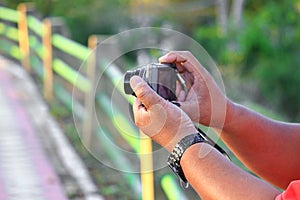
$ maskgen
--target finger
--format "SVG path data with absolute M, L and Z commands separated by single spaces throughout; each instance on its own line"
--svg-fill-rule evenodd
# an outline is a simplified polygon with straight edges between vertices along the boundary
M 176 93 L 177 101 L 184 101 L 186 96 L 186 94 L 184 90 L 183 90 L 181 85 L 177 80 L 176 82 Z
M 187 71 L 186 70 L 181 64 L 177 64 L 176 67 L 179 73 L 183 73 Z
M 181 101 L 179 102 L 185 101 L 186 95 L 185 91 L 182 90 L 182 92 L 181 90 L 177 98 L 177 101 Z
M 177 98 L 182 90 L 181 84 L 180 84 L 178 80 L 176 82 L 176 96 Z
M 133 111 L 136 112 L 142 110 L 147 111 L 147 110 L 140 100 L 137 98 L 136 98 L 133 104 Z
M 172 51 L 163 56 L 159 58 L 159 62 L 175 63 L 176 62 L 180 63 L 181 62 L 185 62 L 187 61 L 187 57 L 186 57 L 184 52 L 176 51 Z
M 185 81 L 186 86 L 188 89 L 189 90 L 194 83 L 194 79 L 195 79 L 193 75 L 190 73 L 184 73 L 181 75 Z
M 149 114 L 144 106 L 140 100 L 136 98 L 133 104 L 133 110 L 134 116 L 134 120 L 137 126 L 141 127 L 146 125 L 149 124 Z
M 164 104 L 162 103 L 166 101 L 161 97 L 148 85 L 146 81 L 144 81 L 141 77 L 137 76 L 133 76 L 130 80 L 130 85 L 136 95 L 138 99 L 142 102 L 146 109 L 150 109 L 151 107 L 152 106 L 158 104 Z
M 186 51 L 172 51 L 159 58 L 159 62 L 164 63 L 162 62 L 171 63 L 180 63 L 186 71 L 193 73 L 202 73 L 206 74 L 206 71 L 198 61 L 190 52 Z M 181 72 L 183 71 L 182 68 L 181 68 L 177 66 L 178 70 Z

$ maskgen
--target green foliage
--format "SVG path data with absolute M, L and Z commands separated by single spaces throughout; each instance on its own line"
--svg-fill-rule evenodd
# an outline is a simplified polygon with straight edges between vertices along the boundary
M 207 26 L 202 26 L 196 29 L 194 33 L 194 38 L 199 41 L 200 44 L 205 48 L 207 52 L 211 55 L 220 63 L 224 62 L 228 52 L 226 51 L 228 40 L 224 35 L 222 35 L 218 27 L 214 24 L 213 25 Z
M 300 95 L 299 91 L 300 79 L 300 66 L 299 68 L 300 59 L 299 55 L 300 51 L 300 23 L 299 18 L 300 12 L 295 0 L 293 1 L 286 1 L 279 3 L 272 1 L 264 2 L 252 1 L 247 3 L 244 14 L 244 21 L 241 29 L 237 30 L 230 30 L 227 35 L 218 34 L 218 29 L 216 25 L 198 28 L 195 32 L 195 36 L 200 42 L 217 61 L 220 64 L 233 68 L 236 74 L 242 74 L 244 81 L 254 80 L 258 82 L 264 102 L 268 105 L 287 116 L 292 120 L 300 120 Z
M 129 9 L 127 0 L 125 1 L 114 0 L 110 1 L 95 1 L 91 0 L 87 1 L 75 1 L 77 2 L 71 1 L 67 1 L 70 5 L 65 8 L 66 1 L 60 1 L 56 7 L 55 15 L 62 16 L 64 17 L 71 31 L 72 37 L 75 40 L 85 44 L 89 35 L 96 34 L 113 34 L 119 31 L 120 28 L 129 26 L 130 21 L 128 13 L 127 13 Z
M 299 106 L 300 100 L 300 94 L 298 93 L 300 82 L 299 54 L 300 50 L 299 44 L 300 40 L 300 32 L 299 11 L 296 10 L 295 1 L 286 1 L 279 4 L 271 2 L 261 8 L 255 15 L 251 15 L 246 18 L 248 27 L 242 32 L 240 45 L 242 45 L 241 51 L 244 56 L 243 68 L 244 72 L 249 73 L 258 80 L 263 94 L 265 98 L 281 111 L 286 114 L 292 119 L 295 120 L 300 117 L 300 110 Z
M 87 44 L 87 39 L 90 35 L 95 34 L 114 34 L 118 32 L 122 29 L 127 29 L 127 27 L 133 27 L 132 23 L 134 23 L 131 19 L 129 14 L 130 8 L 130 0 L 108 0 L 104 1 L 86 0 L 65 0 L 61 1 L 57 0 L 32 0 L 34 1 L 26 0 L 5 0 L 4 4 L 12 8 L 16 8 L 19 3 L 26 2 L 32 2 L 38 12 L 44 17 L 58 16 L 64 18 L 69 29 L 73 39 L 83 44 Z
M 244 11 L 241 29 L 235 30 L 229 22 L 227 35 L 222 33 L 211 14 L 200 18 L 198 12 L 189 12 L 181 13 L 179 10 L 175 12 L 170 11 L 175 6 L 194 5 L 192 1 L 179 0 L 174 2 L 165 1 L 164 4 L 166 8 L 162 8 L 163 12 L 156 10 L 155 14 L 147 13 L 142 13 L 148 10 L 144 8 L 143 2 L 126 0 L 107 0 L 103 1 L 87 0 L 66 0 L 62 1 L 54 0 L 35 0 L 34 3 L 39 12 L 44 16 L 60 16 L 64 17 L 71 32 L 72 38 L 82 43 L 86 44 L 88 36 L 92 34 L 114 34 L 123 30 L 139 26 L 138 22 L 140 17 L 144 18 L 149 17 L 148 26 L 154 25 L 159 27 L 163 24 L 172 24 L 172 26 L 185 31 L 199 41 L 213 58 L 221 65 L 230 69 L 237 74 L 242 74 L 244 81 L 254 80 L 258 82 L 261 92 L 260 101 L 265 101 L 268 105 L 281 111 L 291 119 L 295 120 L 300 118 L 300 110 L 297 106 L 300 102 L 300 94 L 296 91 L 300 81 L 299 68 L 300 54 L 300 16 L 299 1 L 295 0 L 276 2 L 272 0 L 261 1 L 257 0 L 246 1 Z M 29 2 L 29 0 L 4 0 L 4 4 L 14 8 L 21 2 Z M 210 7 L 200 12 L 211 12 Z M 150 4 L 148 1 L 149 7 L 161 4 Z M 141 5 L 142 10 L 131 10 L 140 8 Z M 137 6 L 134 4 L 141 4 Z

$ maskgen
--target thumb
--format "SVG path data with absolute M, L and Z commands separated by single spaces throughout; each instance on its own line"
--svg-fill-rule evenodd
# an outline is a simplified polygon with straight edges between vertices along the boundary
M 164 101 L 164 99 L 157 94 L 147 83 L 147 82 L 142 79 L 141 77 L 137 76 L 133 76 L 130 80 L 130 85 L 134 92 L 136 96 L 143 104 L 147 109 L 151 108 L 151 106 L 158 104 L 162 104 Z

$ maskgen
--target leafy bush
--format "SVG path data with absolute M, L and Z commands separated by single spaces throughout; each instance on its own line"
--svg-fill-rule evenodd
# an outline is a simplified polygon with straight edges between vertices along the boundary
M 257 81 L 261 92 L 262 101 L 267 105 L 287 116 L 291 120 L 300 120 L 300 95 L 299 91 L 300 79 L 300 44 L 300 31 L 299 10 L 297 1 L 293 1 L 284 1 L 279 4 L 272 1 L 261 3 L 257 2 L 253 3 L 247 3 L 244 14 L 244 21 L 241 29 L 237 30 L 229 30 L 228 35 L 222 35 L 218 34 L 217 26 L 207 27 L 202 27 L 195 31 L 195 36 L 200 43 L 204 45 L 221 66 L 232 68 L 235 74 L 241 74 L 244 81 Z

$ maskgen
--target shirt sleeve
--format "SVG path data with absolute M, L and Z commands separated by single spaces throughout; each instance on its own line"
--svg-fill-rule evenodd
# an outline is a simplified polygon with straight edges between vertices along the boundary
M 291 182 L 286 190 L 277 196 L 275 200 L 300 200 L 300 180 L 296 180 Z

